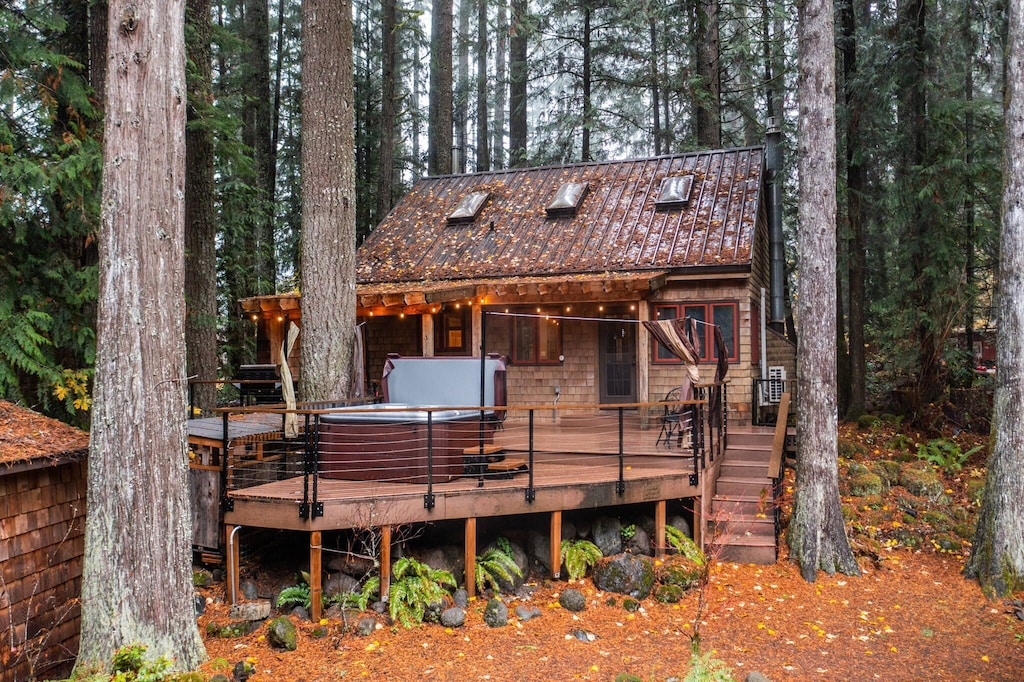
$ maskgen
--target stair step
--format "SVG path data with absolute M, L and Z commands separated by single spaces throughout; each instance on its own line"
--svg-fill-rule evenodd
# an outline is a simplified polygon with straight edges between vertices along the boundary
M 745 495 L 727 495 L 719 493 L 712 498 L 712 516 L 726 518 L 732 515 L 739 516 L 756 516 L 761 513 L 767 516 L 772 515 L 774 505 L 770 496 L 765 497 Z
M 740 461 L 725 459 L 722 463 L 720 469 L 720 477 L 755 479 L 767 479 L 769 462 Z
M 772 538 L 770 544 L 762 543 L 731 543 L 727 545 L 718 545 L 712 549 L 719 561 L 729 561 L 733 563 L 755 563 L 763 565 L 773 564 L 778 558 L 778 554 L 775 548 L 775 542 Z
M 725 448 L 725 457 L 740 460 L 766 460 L 770 458 L 772 449 L 771 446 L 744 445 L 735 445 L 731 443 Z
M 775 523 L 773 514 L 769 511 L 767 514 L 755 515 L 714 516 L 710 521 L 709 528 L 713 542 L 729 543 L 734 539 L 746 537 L 766 537 L 774 539 L 775 535 Z
M 761 430 L 751 430 L 745 429 L 741 430 L 730 428 L 728 432 L 728 441 L 730 446 L 763 445 L 771 446 L 774 436 L 774 430 L 770 428 Z
M 716 497 L 721 496 L 733 497 L 737 496 L 746 497 L 771 499 L 771 482 L 766 478 L 755 479 L 739 478 L 720 476 L 716 484 Z

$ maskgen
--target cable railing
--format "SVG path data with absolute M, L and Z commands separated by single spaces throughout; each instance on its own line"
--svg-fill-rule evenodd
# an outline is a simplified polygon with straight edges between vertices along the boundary
M 656 475 L 687 475 L 691 485 L 697 485 L 706 467 L 724 452 L 727 433 L 725 385 L 698 386 L 693 400 L 599 405 L 415 406 L 358 402 L 303 404 L 291 411 L 278 407 L 222 408 L 220 418 L 220 456 L 200 458 L 205 465 L 220 465 L 222 510 L 233 509 L 230 492 L 267 485 L 267 496 L 275 494 L 269 488 L 283 481 L 301 482 L 300 518 L 322 517 L 324 500 L 336 495 L 370 495 L 399 492 L 422 494 L 424 507 L 432 510 L 440 487 L 464 489 L 491 485 L 521 489 L 525 502 L 533 502 L 541 485 L 595 482 L 614 483 L 616 493 L 623 496 L 630 481 L 643 471 Z M 665 418 L 685 413 L 683 432 L 664 439 Z M 284 438 L 283 419 L 289 412 L 297 416 L 298 436 Z

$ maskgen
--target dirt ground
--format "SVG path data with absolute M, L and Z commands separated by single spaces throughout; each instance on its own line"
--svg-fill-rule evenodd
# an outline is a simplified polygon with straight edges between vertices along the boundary
M 954 552 L 927 541 L 928 528 L 920 531 L 926 540 L 913 549 L 890 538 L 906 536 L 909 517 L 892 515 L 904 490 L 894 486 L 889 494 L 867 500 L 844 497 L 862 576 L 820 575 L 815 583 L 805 582 L 783 548 L 779 561 L 770 567 L 716 562 L 706 593 L 706 607 L 698 625 L 703 653 L 727 665 L 736 681 L 757 670 L 771 680 L 910 680 L 997 681 L 1024 680 L 1024 625 L 1006 602 L 986 600 L 977 584 L 960 576 L 969 543 Z M 624 609 L 622 596 L 600 592 L 587 580 L 571 585 L 563 581 L 540 581 L 528 599 L 505 598 L 510 610 L 509 626 L 493 629 L 483 622 L 484 599 L 470 602 L 465 626 L 451 630 L 433 624 L 406 629 L 376 615 L 381 626 L 370 636 L 357 636 L 344 621 L 329 619 L 321 624 L 296 620 L 300 639 L 296 652 L 276 651 L 267 644 L 265 626 L 241 638 L 205 638 L 210 660 L 201 670 L 208 676 L 221 672 L 231 679 L 233 665 L 247 659 L 255 668 L 254 680 L 322 681 L 355 678 L 377 680 L 609 680 L 625 672 L 648 682 L 686 676 L 699 594 L 691 591 L 679 604 L 663 604 L 647 598 L 635 614 Z M 860 433 L 847 427 L 842 435 L 847 442 L 860 444 L 850 459 L 891 456 L 879 443 L 890 442 L 892 434 Z M 199 624 L 229 622 L 221 583 L 202 590 L 210 603 Z M 949 507 L 976 509 L 965 497 L 967 476 L 948 474 Z M 558 606 L 558 594 L 569 586 L 582 590 L 588 598 L 587 609 L 574 614 Z M 523 601 L 541 609 L 542 616 L 522 623 L 510 613 Z M 578 631 L 593 634 L 579 639 Z

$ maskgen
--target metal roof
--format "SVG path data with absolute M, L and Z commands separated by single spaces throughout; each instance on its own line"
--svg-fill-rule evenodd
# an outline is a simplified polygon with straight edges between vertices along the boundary
M 749 266 L 762 199 L 763 147 L 753 147 L 650 158 L 421 178 L 357 250 L 357 280 L 360 284 L 570 274 L 686 269 L 704 266 Z M 544 210 L 564 182 L 587 182 L 590 188 L 575 216 L 549 217 Z M 693 175 L 689 201 L 681 208 L 656 210 L 656 202 L 664 177 Z M 489 196 L 473 223 L 449 224 L 448 217 L 463 198 L 473 192 L 489 192 Z

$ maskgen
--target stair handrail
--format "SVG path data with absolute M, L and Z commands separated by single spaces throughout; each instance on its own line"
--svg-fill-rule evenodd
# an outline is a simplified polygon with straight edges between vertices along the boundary
M 774 481 L 780 479 L 785 447 L 790 399 L 790 392 L 785 392 L 780 397 L 777 421 L 775 427 L 774 436 L 768 470 L 768 478 Z

